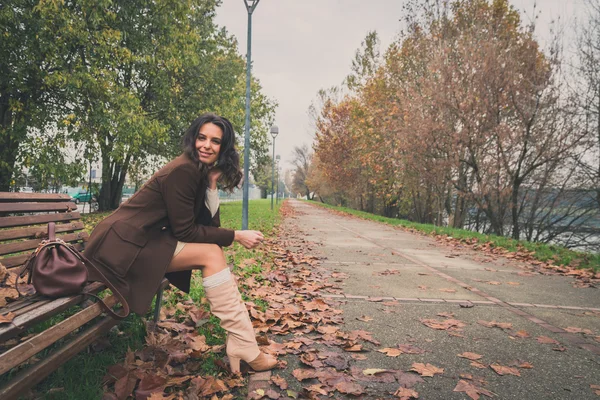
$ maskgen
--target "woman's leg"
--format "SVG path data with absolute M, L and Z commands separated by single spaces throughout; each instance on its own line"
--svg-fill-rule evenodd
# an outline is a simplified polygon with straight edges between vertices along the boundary
M 167 269 L 167 272 L 173 272 L 190 270 L 195 269 L 201 269 L 204 279 L 227 268 L 226 259 L 223 251 L 217 244 L 195 243 L 186 243 L 182 250 L 174 257 Z
M 202 269 L 205 296 L 210 304 L 211 312 L 221 320 L 221 326 L 228 332 L 227 345 L 227 353 L 229 357 L 232 372 L 240 373 L 240 360 L 246 361 L 254 370 L 259 371 L 271 369 L 276 366 L 278 360 L 261 352 L 256 341 L 255 334 L 248 312 L 242 300 L 237 286 L 233 280 L 226 263 L 225 255 L 219 246 L 212 244 L 187 243 L 184 247 L 173 259 L 166 272 L 174 272 L 195 269 Z

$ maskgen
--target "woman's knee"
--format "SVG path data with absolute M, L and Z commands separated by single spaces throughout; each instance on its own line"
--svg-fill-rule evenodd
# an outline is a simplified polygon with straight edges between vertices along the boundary
M 225 255 L 221 247 L 215 244 L 211 244 L 207 249 L 206 255 L 209 260 L 214 264 L 226 263 L 225 260 Z

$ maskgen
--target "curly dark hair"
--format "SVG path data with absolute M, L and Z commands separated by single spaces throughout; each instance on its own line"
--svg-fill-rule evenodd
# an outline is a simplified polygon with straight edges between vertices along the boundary
M 240 163 L 239 156 L 235 148 L 235 133 L 231 122 L 227 119 L 212 113 L 206 113 L 198 117 L 187 130 L 183 138 L 183 152 L 199 164 L 199 168 L 203 169 L 205 177 L 211 166 L 206 166 L 200 162 L 196 148 L 196 140 L 199 134 L 200 128 L 207 123 L 211 123 L 219 127 L 223 132 L 220 150 L 215 168 L 219 168 L 222 172 L 219 182 L 224 190 L 231 192 L 239 185 L 242 179 L 243 175 L 240 168 Z

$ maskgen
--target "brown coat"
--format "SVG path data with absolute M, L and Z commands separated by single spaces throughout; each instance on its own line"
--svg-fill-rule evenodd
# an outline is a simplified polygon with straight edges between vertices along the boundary
M 220 228 L 219 212 L 212 218 L 210 212 L 205 205 L 206 184 L 203 180 L 197 164 L 186 155 L 182 154 L 161 169 L 133 196 L 113 213 L 96 226 L 90 237 L 85 249 L 85 254 L 105 275 L 126 298 L 132 311 L 141 314 L 146 312 L 172 258 L 177 241 L 192 243 L 212 243 L 222 246 L 229 246 L 234 240 L 234 231 Z M 189 291 L 191 271 L 168 274 L 169 280 L 182 290 Z M 90 270 L 90 281 L 100 279 Z

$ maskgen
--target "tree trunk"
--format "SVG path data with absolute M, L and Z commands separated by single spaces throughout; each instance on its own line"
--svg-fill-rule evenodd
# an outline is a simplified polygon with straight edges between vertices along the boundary
M 519 208 L 518 199 L 520 183 L 515 182 L 513 185 L 513 190 L 511 198 L 511 205 L 512 223 L 513 227 L 512 232 L 512 238 L 516 240 L 520 239 L 519 213 Z
M 15 135 L 17 128 L 13 122 L 13 115 L 10 109 L 7 96 L 2 96 L 0 99 L 0 191 L 9 192 L 11 181 L 14 171 L 19 142 L 15 137 L 23 135 Z

